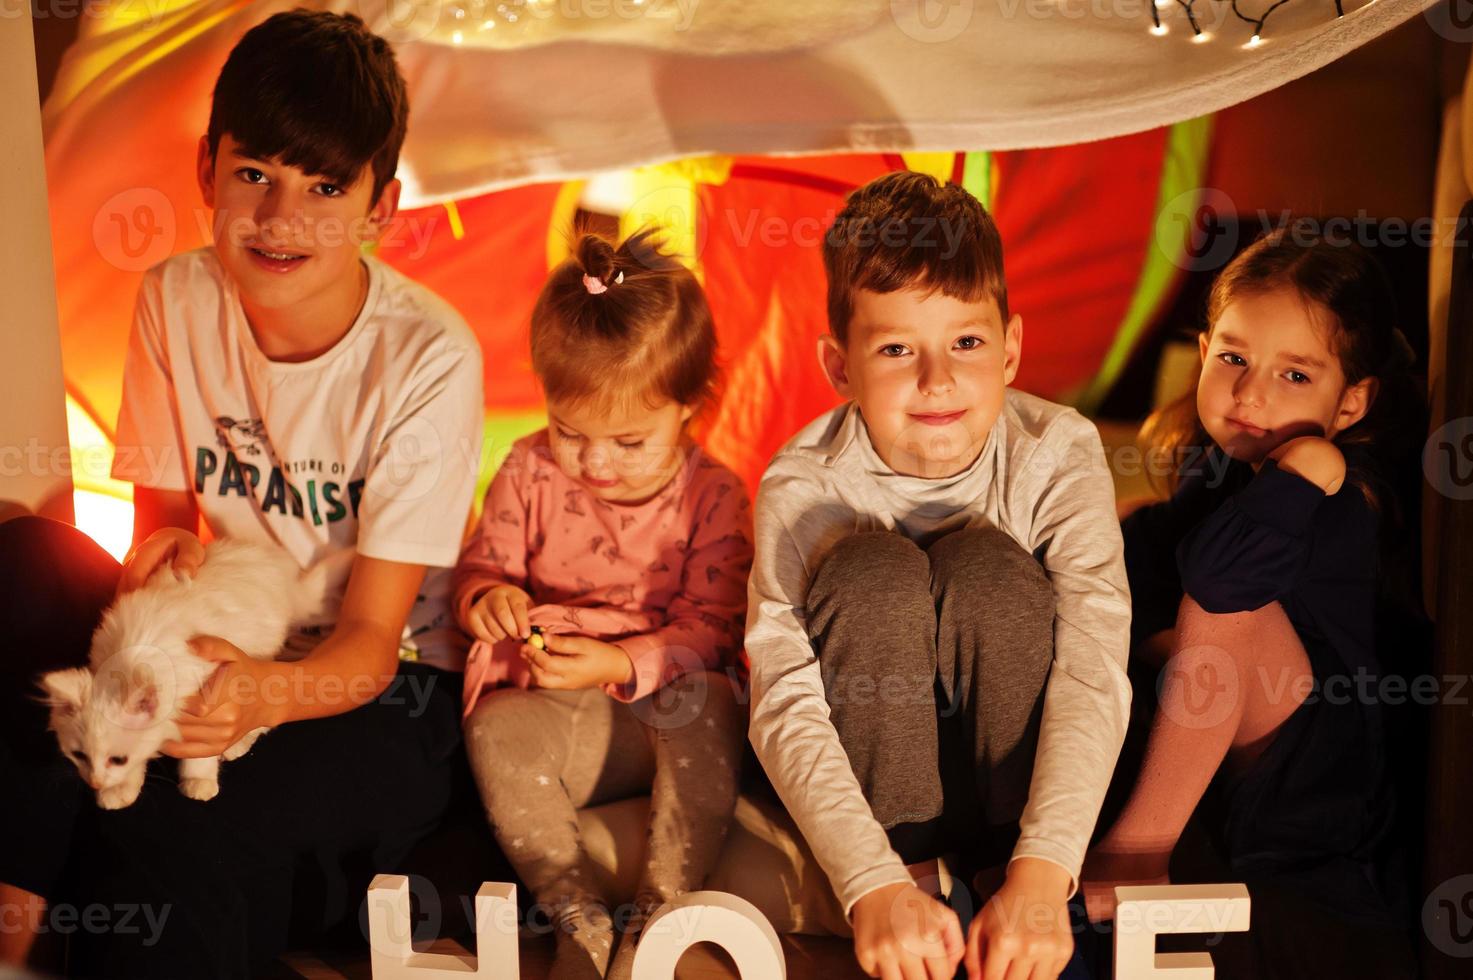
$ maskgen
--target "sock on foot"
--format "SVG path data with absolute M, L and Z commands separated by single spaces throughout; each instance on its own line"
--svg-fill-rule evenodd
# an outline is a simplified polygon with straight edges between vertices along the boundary
M 556 914 L 554 931 L 556 946 L 555 956 L 549 975 L 549 980 L 602 980 L 607 970 L 614 936 L 612 918 L 601 903 L 589 901 L 576 901 L 564 904 Z

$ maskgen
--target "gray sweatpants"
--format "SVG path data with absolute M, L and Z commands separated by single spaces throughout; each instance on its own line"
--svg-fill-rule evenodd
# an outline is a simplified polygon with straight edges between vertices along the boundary
M 651 794 L 648 836 L 635 905 L 644 914 L 686 892 L 700 888 L 719 856 L 736 802 L 747 714 L 725 674 L 697 671 L 680 677 L 631 705 L 614 700 L 598 689 L 562 691 L 506 687 L 485 695 L 464 724 L 469 761 L 497 840 L 521 879 L 549 909 L 609 900 L 594 892 L 593 869 L 579 833 L 576 809 L 644 793 Z
M 809 635 L 819 660 L 832 721 L 873 812 L 903 860 L 912 863 L 964 849 L 985 862 L 1004 860 L 1016 838 L 1016 823 L 1026 805 L 1042 710 L 1044 689 L 1053 656 L 1054 603 L 1051 585 L 1041 565 L 1006 534 L 993 528 L 972 528 L 949 533 L 924 550 L 897 532 L 858 532 L 837 544 L 815 574 L 806 602 Z

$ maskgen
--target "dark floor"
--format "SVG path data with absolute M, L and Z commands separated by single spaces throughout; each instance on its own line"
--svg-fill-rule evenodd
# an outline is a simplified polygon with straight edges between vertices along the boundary
M 851 940 L 802 936 L 783 936 L 782 940 L 788 980 L 860 980 L 865 977 L 854 959 Z M 365 955 L 299 954 L 282 958 L 286 968 L 275 980 L 300 977 L 316 980 L 371 980 L 369 959 Z M 738 980 L 735 967 L 719 948 L 701 943 L 689 950 L 681 960 L 677 970 L 677 980 Z M 520 945 L 520 976 L 525 980 L 545 980 L 553 956 L 550 938 L 526 939 Z M 460 947 L 443 940 L 430 949 L 434 952 L 456 952 Z

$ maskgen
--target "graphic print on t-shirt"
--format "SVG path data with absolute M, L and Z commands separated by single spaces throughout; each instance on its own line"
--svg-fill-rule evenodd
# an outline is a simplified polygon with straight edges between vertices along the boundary
M 263 452 L 259 441 L 265 438 L 264 420 L 260 419 L 234 419 L 229 416 L 217 416 L 215 420 L 216 438 L 220 448 L 251 456 L 259 455 Z
M 262 419 L 221 415 L 214 418 L 216 447 L 197 446 L 195 451 L 194 488 L 197 494 L 233 495 L 257 498 L 262 513 L 277 513 L 311 521 L 314 526 L 336 523 L 351 514 L 356 520 L 364 483 L 362 479 L 346 481 L 322 478 L 347 473 L 343 463 L 316 458 L 279 462 Z M 269 463 L 269 472 L 262 487 L 262 467 L 256 463 Z M 257 462 L 244 461 L 242 457 L 255 458 Z M 309 474 L 306 480 L 291 477 Z

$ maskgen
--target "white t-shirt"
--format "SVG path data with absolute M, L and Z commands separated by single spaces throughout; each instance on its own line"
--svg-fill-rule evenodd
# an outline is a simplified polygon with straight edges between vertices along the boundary
M 481 453 L 482 363 L 477 340 L 451 305 L 376 259 L 365 258 L 370 287 L 361 313 L 337 345 L 309 362 L 272 361 L 260 352 L 231 281 L 210 247 L 171 257 L 148 271 L 140 287 L 127 353 L 112 475 L 141 487 L 192 491 L 207 525 L 214 536 L 276 541 L 288 549 L 304 568 L 351 548 L 368 557 L 431 566 L 410 615 L 401 653 L 453 670 L 463 667 L 464 643 L 450 613 L 448 586 L 468 519 Z M 326 625 L 298 630 L 288 647 L 301 652 L 328 633 Z

